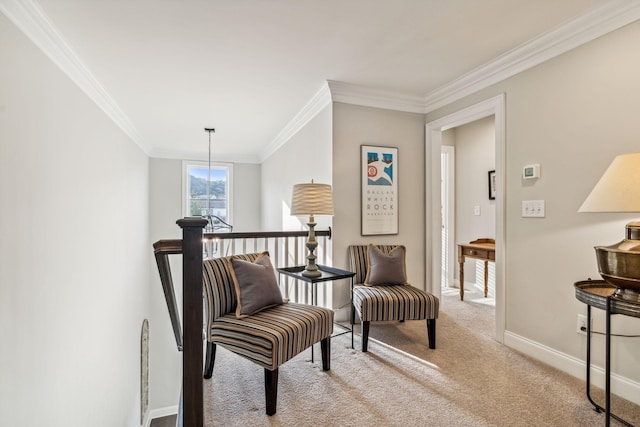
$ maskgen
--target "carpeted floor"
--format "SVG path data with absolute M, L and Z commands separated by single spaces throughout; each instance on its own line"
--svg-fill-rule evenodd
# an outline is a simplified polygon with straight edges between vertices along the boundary
M 450 398 L 461 408 L 480 416 L 488 425 L 511 426 L 515 425 L 576 426 L 604 425 L 604 415 L 594 412 L 586 399 L 584 382 L 501 345 L 494 339 L 495 333 L 494 303 L 492 299 L 485 299 L 479 291 L 471 290 L 465 292 L 465 301 L 460 301 L 457 289 L 443 292 L 443 306 L 438 324 L 438 348 L 434 352 L 427 348 L 426 332 L 422 322 L 413 322 L 380 324 L 371 328 L 370 336 L 383 343 L 432 363 L 446 373 L 446 388 L 457 384 L 464 392 Z M 635 425 L 640 426 L 640 407 L 622 399 L 612 396 L 612 412 Z M 604 405 L 604 396 L 601 390 L 593 388 L 591 396 Z M 613 420 L 611 425 L 622 425 Z M 376 352 L 374 344 L 369 351 Z
M 264 412 L 263 369 L 219 347 L 213 379 L 205 381 L 205 416 L 207 426 L 574 426 L 604 426 L 604 415 L 593 411 L 584 394 L 584 382 L 511 350 L 494 341 L 493 307 L 479 295 L 465 292 L 465 302 L 460 302 L 455 292 L 448 292 L 443 298 L 443 305 L 437 327 L 437 350 L 428 350 L 425 321 L 395 322 L 371 325 L 369 353 L 360 353 L 360 339 L 356 336 L 356 350 L 350 349 L 350 335 L 343 335 L 332 340 L 331 372 L 322 372 L 317 347 L 315 364 L 310 362 L 309 350 L 280 367 L 278 406 L 277 414 L 269 418 Z M 636 425 L 640 425 L 640 407 L 619 399 L 613 399 L 614 413 Z

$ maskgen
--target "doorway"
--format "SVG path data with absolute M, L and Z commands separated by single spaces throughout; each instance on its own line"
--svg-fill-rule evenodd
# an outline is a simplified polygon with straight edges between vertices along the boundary
M 426 256 L 427 274 L 426 281 L 428 290 L 441 299 L 442 292 L 442 190 L 441 171 L 442 167 L 441 158 L 443 132 L 450 129 L 493 115 L 495 119 L 495 180 L 496 184 L 495 211 L 495 231 L 496 251 L 495 274 L 495 298 L 496 304 L 495 315 L 495 337 L 499 342 L 504 343 L 505 316 L 504 253 L 504 167 L 505 163 L 504 136 L 505 123 L 504 108 L 504 93 L 493 98 L 451 114 L 442 118 L 426 124 L 426 163 L 427 167 L 426 180 Z
M 443 131 L 441 173 L 442 177 L 441 194 L 443 209 L 442 223 L 443 235 L 442 245 L 443 259 L 443 268 L 448 274 L 442 281 L 443 292 L 453 293 L 460 288 L 460 267 L 457 260 L 458 243 L 467 243 L 480 239 L 495 239 L 495 201 L 490 193 L 489 179 L 491 171 L 495 170 L 495 119 L 493 115 Z M 465 301 L 491 306 L 495 306 L 495 280 L 494 263 L 471 258 L 463 264 L 465 283 Z M 485 298 L 485 277 L 487 277 L 488 293 Z M 451 159 L 455 151 L 455 159 Z

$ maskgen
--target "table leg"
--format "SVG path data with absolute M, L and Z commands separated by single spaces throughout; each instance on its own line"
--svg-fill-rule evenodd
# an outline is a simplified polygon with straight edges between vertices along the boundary
M 312 290 L 312 305 L 317 306 L 317 283 L 312 282 L 311 284 Z M 312 343 L 311 348 L 311 359 L 312 365 L 314 362 L 314 346 Z
M 591 321 L 591 306 L 587 305 L 587 342 L 586 365 L 586 394 L 588 399 L 592 404 L 597 412 L 600 412 L 600 408 L 598 404 L 592 399 L 590 391 L 590 387 L 591 355 L 591 327 L 590 329 Z
M 611 365 L 610 358 L 610 343 L 611 321 L 611 298 L 607 296 L 606 305 L 606 327 L 605 350 L 605 422 L 605 426 L 608 427 L 610 426 L 610 417 L 611 413 L 610 408 L 610 369 Z
M 484 263 L 484 297 L 486 298 L 488 294 L 488 261 L 485 260 Z
M 355 314 L 353 302 L 353 294 L 354 278 L 352 275 L 351 279 L 350 288 L 351 295 L 350 296 L 350 319 L 351 325 L 350 323 L 351 331 L 351 348 L 354 349 L 354 332 Z
M 605 407 L 600 406 L 599 404 L 595 402 L 591 395 L 590 382 L 591 376 L 590 372 L 591 364 L 591 318 L 592 320 L 591 311 L 591 306 L 587 304 L 587 343 L 586 366 L 586 394 L 589 401 L 593 406 L 594 410 L 599 413 L 604 411 L 606 418 L 605 424 L 610 425 L 610 418 L 613 418 L 622 424 L 629 427 L 633 427 L 634 426 L 625 420 L 610 412 L 610 400 L 606 398 Z M 609 361 L 610 353 L 610 341 L 607 353 L 605 356 L 607 361 Z M 610 380 L 605 382 L 605 391 L 610 387 Z M 610 323 L 608 327 L 609 332 L 608 336 L 610 340 Z M 606 406 L 609 406 L 609 411 L 607 415 L 607 412 Z M 610 378 L 608 374 L 606 378 Z M 610 370 L 610 363 L 609 365 L 609 372 Z
M 459 289 L 460 296 L 460 300 L 464 300 L 464 257 L 459 258 L 459 267 L 460 287 L 460 291 Z

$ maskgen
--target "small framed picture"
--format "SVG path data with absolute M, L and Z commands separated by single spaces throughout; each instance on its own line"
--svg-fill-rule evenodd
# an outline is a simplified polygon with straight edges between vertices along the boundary
M 490 200 L 494 200 L 496 195 L 496 179 L 495 170 L 493 170 L 488 172 L 488 192 L 489 198 Z

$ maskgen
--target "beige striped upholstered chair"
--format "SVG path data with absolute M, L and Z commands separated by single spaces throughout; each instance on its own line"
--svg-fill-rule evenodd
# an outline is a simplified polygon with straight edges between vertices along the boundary
M 276 411 L 278 376 L 278 367 L 317 342 L 321 342 L 322 363 L 324 372 L 330 370 L 330 337 L 333 331 L 334 311 L 325 308 L 290 302 L 263 310 L 244 318 L 236 318 L 237 297 L 230 270 L 230 257 L 204 260 L 203 276 L 206 307 L 206 331 L 207 347 L 204 377 L 208 379 L 212 377 L 217 344 L 263 367 L 265 375 L 266 413 L 272 416 Z M 260 254 L 235 255 L 235 258 L 254 262 Z
M 369 264 L 368 245 L 352 245 L 347 248 L 351 272 L 355 272 L 353 292 L 352 324 L 355 320 L 356 313 L 361 321 L 362 351 L 367 353 L 367 348 L 370 325 L 371 321 L 398 321 L 426 319 L 429 349 L 436 349 L 436 321 L 439 311 L 439 302 L 438 298 L 407 283 L 403 284 L 391 284 L 365 285 Z M 398 245 L 376 245 L 384 254 L 389 254 Z

